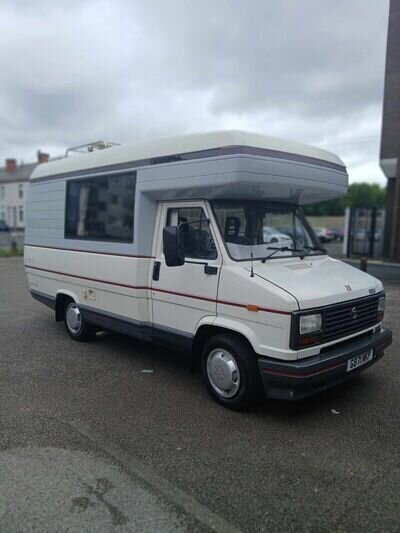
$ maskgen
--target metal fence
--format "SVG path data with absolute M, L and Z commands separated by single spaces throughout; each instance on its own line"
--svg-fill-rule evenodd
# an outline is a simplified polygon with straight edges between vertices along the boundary
M 349 257 L 354 256 L 377 257 L 383 257 L 383 251 L 384 232 L 385 222 L 385 210 L 374 208 L 366 208 L 359 207 L 355 208 L 350 208 L 346 210 L 346 221 L 344 247 L 345 254 Z

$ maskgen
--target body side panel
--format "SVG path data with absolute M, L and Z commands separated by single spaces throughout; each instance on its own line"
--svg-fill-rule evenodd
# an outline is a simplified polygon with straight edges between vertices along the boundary
M 248 338 L 257 354 L 291 360 L 297 359 L 297 352 L 289 349 L 289 342 L 291 318 L 291 312 L 298 309 L 297 300 L 276 285 L 268 284 L 265 280 L 255 277 L 250 277 L 250 273 L 247 269 L 237 265 L 228 264 L 222 268 L 218 293 L 217 318 L 214 324 L 229 328 L 242 333 Z M 248 310 L 246 305 L 255 306 L 256 311 Z M 241 305 L 232 305 L 233 301 Z
M 77 302 L 91 308 L 113 313 L 140 321 L 149 322 L 149 313 L 147 279 L 150 259 L 106 255 L 75 251 L 67 251 L 25 246 L 25 264 L 30 288 L 52 297 L 61 292 L 72 295 Z

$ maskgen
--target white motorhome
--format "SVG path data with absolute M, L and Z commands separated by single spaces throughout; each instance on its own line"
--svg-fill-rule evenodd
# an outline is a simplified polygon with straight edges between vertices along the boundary
M 382 326 L 385 298 L 381 281 L 327 255 L 302 213 L 301 205 L 338 197 L 346 193 L 348 178 L 344 164 L 336 155 L 309 146 L 239 131 L 227 131 L 183 136 L 97 150 L 39 165 L 32 174 L 28 197 L 25 254 L 25 267 L 32 296 L 55 310 L 55 320 L 64 321 L 69 336 L 79 341 L 91 339 L 99 329 L 108 329 L 189 352 L 193 364 L 199 361 L 208 390 L 221 405 L 239 409 L 263 395 L 273 398 L 296 400 L 339 383 L 377 362 L 391 342 L 391 332 Z M 290 237 L 288 241 L 265 239 L 265 227 Z

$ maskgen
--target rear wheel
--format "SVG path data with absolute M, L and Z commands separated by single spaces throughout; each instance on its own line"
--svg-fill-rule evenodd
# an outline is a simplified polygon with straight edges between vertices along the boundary
M 91 325 L 87 323 L 83 317 L 78 305 L 76 302 L 71 299 L 67 299 L 65 303 L 64 310 L 64 321 L 67 332 L 71 338 L 78 341 L 85 342 L 93 339 L 95 335 L 95 328 Z
M 220 334 L 208 340 L 205 344 L 202 353 L 202 372 L 208 391 L 217 402 L 226 407 L 238 410 L 254 403 L 262 397 L 262 389 L 256 357 L 246 342 L 240 338 L 230 334 Z

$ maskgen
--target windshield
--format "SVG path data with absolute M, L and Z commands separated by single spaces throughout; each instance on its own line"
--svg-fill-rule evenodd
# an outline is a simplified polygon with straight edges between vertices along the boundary
M 236 260 L 250 260 L 253 253 L 253 259 L 263 259 L 289 257 L 302 255 L 313 255 L 325 253 L 312 230 L 306 221 L 302 212 L 297 206 L 260 201 L 217 200 L 211 203 L 222 235 L 225 241 L 230 256 Z

